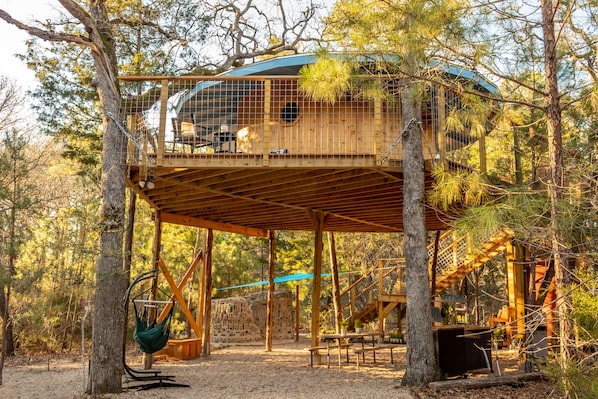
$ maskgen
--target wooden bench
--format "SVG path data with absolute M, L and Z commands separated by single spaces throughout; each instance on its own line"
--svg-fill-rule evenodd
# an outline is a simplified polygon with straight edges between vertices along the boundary
M 314 361 L 313 362 L 315 352 L 322 350 L 326 350 L 327 362 L 327 367 L 330 368 L 330 352 L 335 349 L 340 351 L 345 348 L 347 362 L 349 361 L 349 357 L 348 350 L 353 345 L 348 343 L 341 343 L 339 349 L 339 345 L 335 344 L 322 345 L 314 347 L 304 348 L 310 352 L 310 367 L 313 367 Z M 340 366 L 340 353 L 339 355 L 339 368 Z
M 353 348 L 353 352 L 356 354 L 357 362 L 357 370 L 359 370 L 360 363 L 359 360 L 360 356 L 363 357 L 363 361 L 365 362 L 365 352 L 372 352 L 373 356 L 373 362 L 376 363 L 376 351 L 389 349 L 390 351 L 391 364 L 394 364 L 393 351 L 397 346 L 392 344 L 377 344 L 372 346 L 364 346 L 360 348 Z

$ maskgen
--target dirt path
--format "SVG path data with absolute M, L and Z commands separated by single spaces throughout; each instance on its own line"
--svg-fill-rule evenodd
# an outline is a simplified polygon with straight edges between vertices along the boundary
M 454 390 L 437 394 L 424 390 L 413 391 L 400 387 L 400 380 L 404 372 L 404 350 L 395 351 L 395 364 L 391 364 L 388 350 L 376 355 L 377 362 L 373 365 L 371 354 L 358 372 L 354 363 L 348 364 L 344 363 L 341 369 L 334 365 L 337 358 L 332 359 L 333 366 L 329 369 L 324 366 L 308 367 L 309 355 L 304 349 L 308 345 L 308 341 L 292 342 L 275 342 L 273 352 L 266 352 L 263 345 L 233 346 L 219 349 L 214 348 L 210 357 L 186 361 L 158 361 L 154 368 L 176 377 L 176 382 L 190 385 L 184 388 L 160 388 L 143 391 L 128 388 L 122 394 L 102 396 L 105 398 L 130 398 L 191 399 L 201 398 L 220 399 L 245 398 L 249 399 L 262 398 L 328 399 L 332 398 L 391 399 L 443 398 L 458 399 L 466 398 L 487 399 L 513 398 L 524 399 L 551 397 L 551 386 L 547 382 L 529 383 L 522 387 L 501 387 L 472 391 Z M 60 399 L 83 398 L 84 382 L 81 359 L 74 354 L 48 360 L 44 358 L 31 359 L 23 357 L 11 358 L 5 366 L 3 384 L 0 388 L 0 398 L 6 399 L 53 398 Z M 129 356 L 128 363 L 135 367 L 139 365 L 139 355 Z M 139 384 L 125 381 L 124 386 L 129 387 Z

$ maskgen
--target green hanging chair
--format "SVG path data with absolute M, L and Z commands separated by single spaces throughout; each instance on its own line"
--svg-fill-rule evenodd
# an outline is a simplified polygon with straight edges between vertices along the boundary
M 171 317 L 172 315 L 174 306 L 172 306 L 168 314 L 160 323 L 152 322 L 148 322 L 147 316 L 147 312 L 143 311 L 141 318 L 134 303 L 135 313 L 135 329 L 133 338 L 142 352 L 149 354 L 154 353 L 165 347 L 169 338 Z

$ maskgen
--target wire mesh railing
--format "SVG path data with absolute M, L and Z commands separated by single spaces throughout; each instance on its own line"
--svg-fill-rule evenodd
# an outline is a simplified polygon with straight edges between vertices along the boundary
M 219 76 L 215 77 L 121 77 L 125 95 L 121 117 L 122 124 L 127 133 L 122 136 L 129 141 L 128 163 L 133 165 L 162 164 L 166 158 L 171 162 L 192 160 L 196 166 L 205 166 L 217 160 L 226 165 L 266 166 L 271 162 L 294 161 L 307 166 L 313 165 L 315 160 L 335 165 L 360 166 L 392 166 L 401 160 L 401 140 L 404 123 L 402 116 L 400 93 L 392 79 L 386 78 L 386 87 L 393 90 L 393 95 L 384 100 L 367 98 L 362 93 L 350 91 L 333 103 L 314 100 L 303 94 L 295 76 L 260 77 L 250 76 Z M 442 154 L 456 151 L 474 141 L 467 129 L 457 132 L 447 128 L 446 119 L 451 109 L 463 107 L 455 93 L 430 87 L 427 93 L 422 111 L 421 122 L 425 158 L 433 161 L 447 157 Z

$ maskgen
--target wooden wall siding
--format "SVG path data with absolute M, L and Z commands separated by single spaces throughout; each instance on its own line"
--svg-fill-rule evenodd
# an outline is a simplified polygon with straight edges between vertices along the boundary
M 311 101 L 298 92 L 295 80 L 273 82 L 271 91 L 269 151 L 283 151 L 289 154 L 314 156 L 325 155 L 375 155 L 378 151 L 390 159 L 402 160 L 400 139 L 392 151 L 391 147 L 400 135 L 402 130 L 401 110 L 399 104 L 383 104 L 381 111 L 380 148 L 376 149 L 375 109 L 373 101 L 343 99 L 333 104 Z M 243 98 L 238 105 L 237 136 L 237 152 L 250 154 L 260 154 L 263 149 L 264 124 L 263 122 L 264 88 L 260 87 Z M 433 159 L 437 153 L 431 123 L 423 124 L 424 136 L 425 159 Z M 298 111 L 296 120 L 290 120 L 287 110 L 291 104 L 295 104 Z

